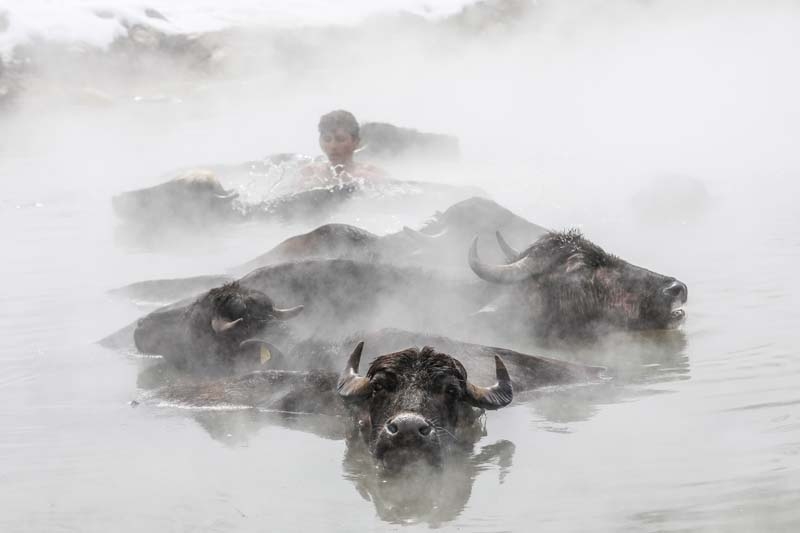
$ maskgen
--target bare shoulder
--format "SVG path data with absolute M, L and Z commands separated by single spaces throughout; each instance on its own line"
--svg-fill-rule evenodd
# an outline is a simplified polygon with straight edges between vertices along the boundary
M 322 169 L 320 163 L 310 163 L 305 166 L 301 168 L 299 172 L 301 176 L 306 177 L 311 177 L 316 176 L 320 174 Z
M 372 164 L 366 163 L 359 163 L 357 168 L 357 172 L 360 176 L 369 178 L 374 179 L 386 179 L 389 177 L 387 172 L 382 168 Z

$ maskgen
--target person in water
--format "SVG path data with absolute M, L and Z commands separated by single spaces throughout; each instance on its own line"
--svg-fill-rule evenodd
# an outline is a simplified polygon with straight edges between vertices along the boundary
M 326 156 L 328 161 L 312 163 L 302 169 L 300 174 L 303 181 L 301 187 L 308 188 L 329 184 L 334 181 L 341 182 L 361 181 L 366 182 L 381 181 L 386 178 L 385 173 L 374 165 L 365 164 L 354 161 L 354 154 L 360 144 L 359 125 L 353 114 L 345 110 L 336 110 L 323 115 L 320 119 L 318 127 L 320 147 Z

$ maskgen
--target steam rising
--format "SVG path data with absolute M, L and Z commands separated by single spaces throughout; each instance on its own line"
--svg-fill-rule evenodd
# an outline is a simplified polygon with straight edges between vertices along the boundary
M 62 427 L 85 404 L 72 404 L 55 426 L 66 438 L 53 451 L 51 435 L 35 428 L 54 428 L 45 409 L 88 397 L 102 405 L 121 405 L 134 393 L 129 362 L 109 361 L 109 354 L 82 355 L 87 344 L 148 311 L 108 301 L 105 290 L 138 280 L 222 273 L 263 253 L 288 236 L 312 229 L 301 223 L 286 227 L 250 224 L 182 237 L 161 248 L 115 240 L 110 197 L 122 191 L 156 185 L 179 169 L 239 163 L 286 151 L 318 155 L 316 119 L 330 109 L 350 109 L 361 122 L 381 121 L 459 137 L 461 162 L 399 161 L 385 163 L 393 177 L 479 187 L 495 200 L 535 223 L 552 229 L 579 226 L 591 240 L 630 262 L 681 278 L 693 290 L 685 330 L 664 334 L 614 337 L 586 350 L 548 351 L 546 355 L 611 366 L 622 385 L 533 395 L 489 421 L 490 442 L 512 438 L 524 460 L 510 470 L 504 492 L 531 490 L 526 459 L 544 473 L 531 501 L 497 498 L 498 485 L 475 462 L 459 473 L 459 501 L 414 515 L 435 524 L 462 516 L 512 516 L 519 520 L 571 520 L 560 506 L 537 507 L 556 498 L 573 513 L 576 483 L 598 495 L 611 488 L 636 496 L 626 509 L 609 509 L 605 501 L 580 501 L 586 516 L 617 530 L 621 524 L 653 524 L 637 512 L 652 509 L 683 526 L 758 529 L 767 518 L 776 529 L 796 519 L 796 497 L 784 491 L 796 477 L 762 478 L 760 453 L 771 452 L 779 474 L 797 442 L 796 414 L 781 409 L 795 401 L 783 377 L 797 374 L 790 360 L 798 294 L 786 264 L 796 264 L 796 177 L 800 169 L 800 74 L 795 65 L 800 42 L 800 7 L 792 2 L 616 1 L 444 3 L 429 11 L 419 2 L 403 13 L 393 7 L 374 9 L 359 1 L 315 5 L 308 12 L 276 4 L 255 8 L 244 0 L 229 8 L 218 2 L 150 2 L 167 20 L 146 14 L 140 3 L 116 2 L 105 19 L 79 1 L 65 7 L 17 1 L 0 8 L 0 173 L 4 178 L 0 217 L 9 254 L 2 264 L 13 327 L 0 390 L 24 420 L 16 435 L 40 440 L 12 463 L 40 467 L 72 446 L 100 457 L 134 436 L 118 428 L 115 441 L 90 422 Z M 206 503 L 203 494 L 238 494 L 247 513 L 277 509 L 257 491 L 237 493 L 237 482 L 257 472 L 281 480 L 340 477 L 339 464 L 329 465 L 330 445 L 274 427 L 256 436 L 249 414 L 235 469 L 216 470 L 186 493 L 196 502 Z M 109 426 L 126 419 L 149 438 L 128 451 L 156 476 L 169 461 L 162 485 L 177 494 L 198 471 L 178 450 L 153 449 L 153 442 L 175 430 L 183 450 L 197 447 L 200 460 L 219 465 L 218 451 L 197 443 L 205 437 L 166 418 L 148 424 L 126 412 L 98 413 Z M 434 210 L 428 205 L 409 205 L 403 216 L 385 217 L 381 206 L 364 201 L 336 215 L 335 221 L 353 224 L 377 234 L 421 227 Z M 738 496 L 743 490 L 730 479 L 751 479 L 760 496 L 747 500 L 745 525 L 711 493 Z M 783 376 L 740 387 L 739 357 L 752 369 L 769 361 Z M 361 514 L 352 524 L 372 526 L 372 503 L 362 503 L 352 490 L 342 505 Z M 352 478 L 364 495 L 390 491 L 359 471 Z M 374 502 L 380 519 L 402 522 L 408 513 Z M 624 400 L 667 390 L 685 395 L 657 395 L 638 411 Z M 331 517 L 330 495 L 302 488 Z M 208 423 L 208 433 L 223 441 L 237 430 Z M 55 480 L 51 492 L 65 494 L 72 482 Z M 129 32 L 138 23 L 149 31 L 138 42 Z M 98 443 L 69 431 L 102 432 Z M 657 488 L 643 495 L 641 479 L 652 479 Z M 116 472 L 115 486 L 126 487 L 128 472 Z M 390 321 L 390 310 L 376 310 L 375 320 Z M 23 513 L 32 504 L 11 498 Z M 260 452 L 279 449 L 281 458 Z M 57 28 L 47 18 L 65 19 Z

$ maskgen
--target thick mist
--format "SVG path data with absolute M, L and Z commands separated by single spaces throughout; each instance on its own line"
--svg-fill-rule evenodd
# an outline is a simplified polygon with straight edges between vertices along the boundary
M 193 68 L 184 57 L 159 53 L 138 62 L 109 54 L 74 55 L 56 68 L 46 57 L 54 52 L 42 44 L 40 70 L 31 74 L 16 111 L 4 114 L 5 165 L 21 155 L 47 155 L 60 169 L 79 168 L 86 179 L 57 180 L 48 171 L 25 183 L 38 190 L 98 188 L 110 192 L 157 183 L 164 173 L 178 167 L 243 161 L 286 150 L 317 154 L 315 127 L 317 116 L 332 108 L 352 109 L 361 121 L 379 120 L 460 137 L 464 164 L 459 169 L 410 169 L 412 177 L 479 185 L 513 209 L 536 209 L 535 222 L 549 227 L 588 223 L 621 209 L 638 189 L 663 176 L 686 176 L 703 182 L 712 196 L 765 180 L 780 182 L 799 166 L 790 144 L 798 133 L 789 118 L 797 114 L 798 75 L 789 67 L 797 45 L 797 9 L 789 3 L 737 5 L 725 3 L 657 2 L 570 3 L 542 2 L 521 5 L 509 13 L 492 11 L 480 18 L 424 19 L 416 16 L 376 15 L 356 25 L 283 29 L 237 27 L 217 32 L 208 39 L 215 55 L 201 68 Z
M 561 531 L 599 529 L 657 530 L 667 522 L 683 529 L 792 530 L 797 518 L 796 476 L 791 466 L 797 452 L 795 268 L 799 241 L 797 206 L 800 73 L 794 66 L 800 41 L 800 8 L 794 2 L 588 1 L 493 2 L 401 13 L 349 3 L 338 11 L 247 19 L 248 7 L 154 5 L 170 22 L 153 25 L 170 36 L 197 30 L 192 50 L 121 48 L 72 35 L 30 40 L 19 53 L 33 60 L 15 67 L 5 54 L 0 83 L 12 79 L 17 94 L 0 108 L 0 233 L 8 250 L 0 267 L 6 281 L 0 391 L 5 437 L 0 437 L 0 461 L 8 466 L 0 492 L 12 510 L 0 525 L 102 529 L 111 523 L 167 529 L 177 523 L 228 530 L 297 527 L 337 527 L 345 514 L 355 530 L 411 522 L 475 529 L 522 529 L 537 522 Z M 351 110 L 361 122 L 380 121 L 459 137 L 462 156 L 458 162 L 396 161 L 385 165 L 393 177 L 479 187 L 500 204 L 546 229 L 578 227 L 597 244 L 628 261 L 680 279 L 689 286 L 688 319 L 676 337 L 614 338 L 583 350 L 553 350 L 544 354 L 614 367 L 617 383 L 522 394 L 511 407 L 490 415 L 481 449 L 502 449 L 458 471 L 453 501 L 423 517 L 380 498 L 386 487 L 354 473 L 340 441 L 306 432 L 307 421 L 257 422 L 215 415 L 130 408 L 139 363 L 93 344 L 153 308 L 110 298 L 107 290 L 141 280 L 228 272 L 309 226 L 243 224 L 173 239 L 157 247 L 120 239 L 110 201 L 116 193 L 162 183 L 178 169 L 245 162 L 283 151 L 319 155 L 316 126 L 320 114 L 339 108 Z M 441 206 L 409 205 L 405 216 L 390 216 L 362 201 L 334 218 L 380 234 L 421 226 Z M 145 22 L 137 7 L 125 12 Z

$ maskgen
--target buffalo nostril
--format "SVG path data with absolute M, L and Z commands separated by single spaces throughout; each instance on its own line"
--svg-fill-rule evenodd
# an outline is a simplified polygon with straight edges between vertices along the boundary
M 663 290 L 664 294 L 674 299 L 680 299 L 681 301 L 685 301 L 687 296 L 688 290 L 685 284 L 679 281 L 675 280 L 666 285 Z
M 432 432 L 432 426 L 424 417 L 414 413 L 403 413 L 394 417 L 385 424 L 385 431 L 391 438 L 412 437 L 428 437 Z

